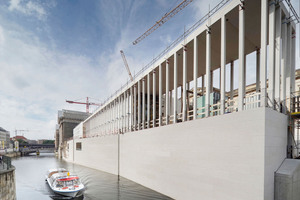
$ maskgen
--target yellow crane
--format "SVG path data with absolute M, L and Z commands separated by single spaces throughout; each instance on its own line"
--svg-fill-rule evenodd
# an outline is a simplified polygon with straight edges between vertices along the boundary
M 169 12 L 167 13 L 158 21 L 150 28 L 133 42 L 133 45 L 139 44 L 138 43 L 149 35 L 166 22 L 181 10 L 184 8 L 194 0 L 185 0 L 183 1 Z

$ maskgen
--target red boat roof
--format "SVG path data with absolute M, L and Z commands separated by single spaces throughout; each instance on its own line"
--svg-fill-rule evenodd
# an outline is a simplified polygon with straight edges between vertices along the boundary
M 67 178 L 59 179 L 56 181 L 68 181 L 76 179 L 80 179 L 77 177 L 69 177 Z

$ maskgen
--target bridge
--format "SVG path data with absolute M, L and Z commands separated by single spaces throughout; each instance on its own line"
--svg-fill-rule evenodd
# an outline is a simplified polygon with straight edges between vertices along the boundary
M 27 155 L 31 153 L 53 153 L 54 151 L 55 145 L 53 144 L 19 144 L 19 151 L 21 152 L 22 156 Z

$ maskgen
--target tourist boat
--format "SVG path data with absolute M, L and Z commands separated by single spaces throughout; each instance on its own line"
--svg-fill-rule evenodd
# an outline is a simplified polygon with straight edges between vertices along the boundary
M 84 186 L 80 181 L 78 176 L 74 175 L 70 175 L 70 174 L 66 169 L 62 168 L 57 168 L 59 169 L 50 169 L 47 174 L 46 176 L 46 180 L 50 188 L 51 188 L 54 193 L 65 196 L 71 197 L 75 197 L 80 194 L 84 190 Z

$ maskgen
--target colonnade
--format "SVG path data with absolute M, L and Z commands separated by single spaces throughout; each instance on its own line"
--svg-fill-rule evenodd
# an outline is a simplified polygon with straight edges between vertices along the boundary
M 251 1 L 242 1 L 234 0 L 231 2 L 232 10 L 227 9 L 213 16 L 187 38 L 187 42 L 172 50 L 170 55 L 167 55 L 125 89 L 112 100 L 104 105 L 84 123 L 86 136 L 116 134 L 168 125 L 218 114 L 224 114 L 229 112 L 240 111 L 247 109 L 247 103 L 253 103 L 246 99 L 250 97 L 246 89 L 246 59 L 248 54 L 256 52 L 256 76 L 255 91 L 251 94 L 256 96 L 255 105 L 262 107 L 272 107 L 282 112 L 287 104 L 286 99 L 289 99 L 291 94 L 294 90 L 295 80 L 295 26 L 283 4 L 276 1 L 261 0 Z M 252 16 L 251 7 L 260 7 L 260 16 L 259 20 L 260 26 L 254 23 L 248 25 L 258 28 L 251 36 L 251 30 L 246 32 L 247 24 Z M 217 91 L 213 86 L 213 72 L 216 68 L 220 70 L 220 86 Z M 238 87 L 236 95 L 234 88 L 234 63 L 238 63 Z M 229 91 L 226 91 L 226 72 L 230 72 L 229 80 Z M 220 97 L 214 104 L 215 98 L 211 93 L 220 93 Z M 199 97 L 202 97 L 202 105 L 199 105 Z M 236 33 L 237 39 L 231 36 Z M 192 84 L 194 90 L 189 90 Z M 199 81 L 201 77 L 201 88 Z M 238 23 L 235 22 L 238 17 Z

